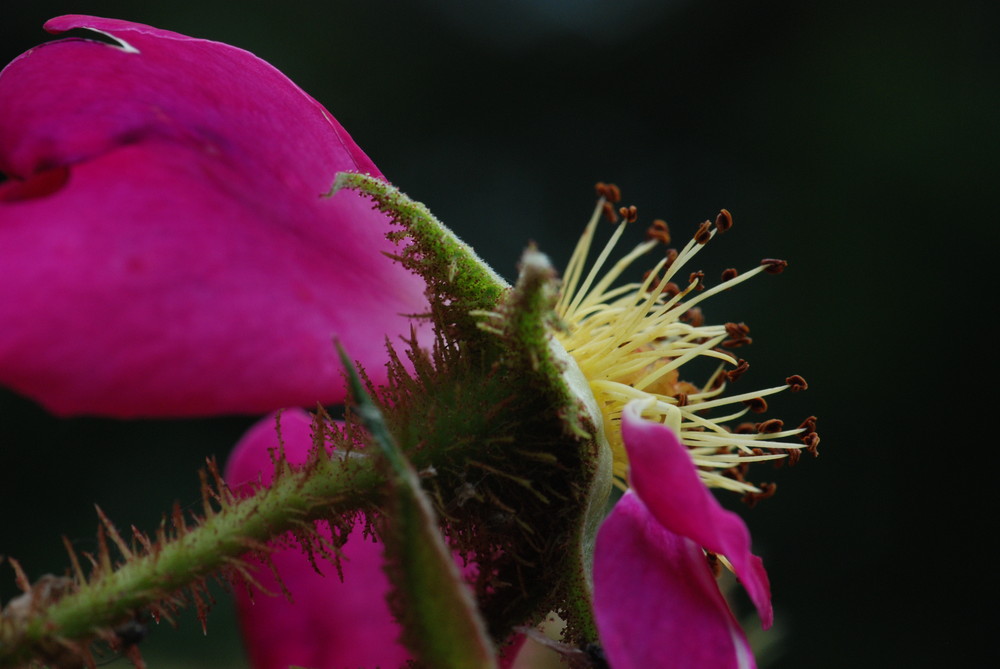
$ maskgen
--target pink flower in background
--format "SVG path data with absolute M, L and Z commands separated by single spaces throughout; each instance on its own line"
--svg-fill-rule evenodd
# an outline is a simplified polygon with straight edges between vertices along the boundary
M 324 198 L 337 171 L 379 172 L 330 113 L 269 64 L 241 49 L 124 21 L 82 16 L 63 16 L 45 24 L 50 33 L 83 27 L 112 37 L 117 45 L 79 39 L 53 41 L 24 53 L 0 73 L 0 169 L 8 178 L 0 187 L 0 381 L 60 414 L 95 413 L 122 417 L 264 412 L 285 406 L 342 400 L 343 384 L 331 342 L 335 335 L 378 382 L 384 375 L 384 338 L 408 334 L 410 323 L 404 315 L 425 311 L 422 282 L 383 256 L 395 248 L 385 237 L 390 222 L 353 192 Z
M 302 551 L 293 546 L 275 551 L 272 559 L 293 600 L 256 592 L 251 596 L 244 587 L 235 587 L 243 634 L 252 666 L 256 669 L 284 669 L 291 664 L 318 669 L 349 667 L 400 667 L 411 655 L 398 643 L 399 629 L 385 600 L 390 587 L 382 568 L 382 547 L 356 529 L 342 550 L 343 582 L 332 565 L 319 562 L 324 575 L 318 574 Z M 234 489 L 259 480 L 267 486 L 270 482 L 274 466 L 268 451 L 279 447 L 274 418 L 261 421 L 246 434 L 231 454 L 226 469 L 226 482 Z M 281 432 L 286 458 L 293 464 L 305 462 L 312 444 L 310 416 L 301 410 L 288 410 L 281 415 Z M 269 569 L 263 568 L 254 573 L 257 581 L 271 592 L 282 592 Z
M 773 621 L 768 580 L 760 559 L 750 553 L 750 535 L 739 516 L 722 508 L 700 480 L 689 452 L 670 427 L 642 418 L 642 399 L 626 404 L 622 418 L 622 434 L 630 465 L 630 490 L 619 500 L 597 535 L 594 570 L 594 598 L 597 623 L 605 653 L 615 669 L 638 669 L 648 667 L 742 669 L 756 666 L 745 637 L 721 594 L 702 548 L 726 557 L 756 606 L 766 629 Z

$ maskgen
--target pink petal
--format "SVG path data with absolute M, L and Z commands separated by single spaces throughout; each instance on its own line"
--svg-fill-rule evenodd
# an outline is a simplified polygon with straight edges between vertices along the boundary
M 263 412 L 286 406 L 341 401 L 345 390 L 331 342 L 335 336 L 379 383 L 384 378 L 385 340 L 409 334 L 408 314 L 425 312 L 424 283 L 384 257 L 396 247 L 383 237 L 390 227 L 387 218 L 352 192 L 324 198 L 337 171 L 379 172 L 329 113 L 274 68 L 244 50 L 121 21 L 67 15 L 46 24 L 54 32 L 87 26 L 127 42 L 128 49 L 75 38 L 49 43 L 21 55 L 0 74 L 0 169 L 13 178 L 0 186 L 0 381 L 61 414 L 95 413 L 124 417 Z
M 630 464 L 630 484 L 654 517 L 670 532 L 690 539 L 700 546 L 726 557 L 757 608 L 764 628 L 769 628 L 773 621 L 768 578 L 761 560 L 750 552 L 750 534 L 744 522 L 735 513 L 724 510 L 700 480 L 689 454 L 673 430 L 664 425 L 642 419 L 642 401 L 633 401 L 625 406 L 622 418 L 622 433 Z
M 390 586 L 382 570 L 382 548 L 355 530 L 342 551 L 343 582 L 332 565 L 319 564 L 326 577 L 317 574 L 303 553 L 294 547 L 275 552 L 273 560 L 294 601 L 258 593 L 251 598 L 245 588 L 237 587 L 236 594 L 244 637 L 254 669 L 284 669 L 291 664 L 318 669 L 332 669 L 381 666 L 388 668 L 401 666 L 411 657 L 397 641 L 399 630 L 385 600 Z M 226 480 L 233 487 L 262 478 L 265 484 L 270 482 L 272 463 L 268 450 L 279 446 L 272 416 L 254 426 L 237 445 L 227 465 Z M 300 410 L 288 410 L 280 416 L 282 438 L 286 455 L 291 462 L 303 462 L 312 444 L 309 416 Z M 280 587 L 265 567 L 254 575 L 262 585 L 273 592 L 280 592 Z
M 659 523 L 634 492 L 628 491 L 603 523 L 597 537 L 594 566 L 594 600 L 596 619 L 602 645 L 610 665 L 616 669 L 654 669 L 660 667 L 675 669 L 745 669 L 756 667 L 746 639 L 721 595 L 703 551 L 695 542 L 671 532 Z

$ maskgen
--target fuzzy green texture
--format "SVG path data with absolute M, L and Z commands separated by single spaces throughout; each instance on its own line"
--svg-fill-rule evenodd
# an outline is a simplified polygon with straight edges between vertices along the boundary
M 460 240 L 450 229 L 434 216 L 424 204 L 413 200 L 386 181 L 367 175 L 346 172 L 337 174 L 328 196 L 333 196 L 341 189 L 355 190 L 373 201 L 374 207 L 386 214 L 397 228 L 387 236 L 401 248 L 395 260 L 423 279 L 432 312 L 430 316 L 439 335 L 450 342 L 457 342 L 481 352 L 491 348 L 490 357 L 500 355 L 494 341 L 477 328 L 475 319 L 468 317 L 471 312 L 493 309 L 510 289 L 509 284 L 486 264 L 469 245 Z
M 473 324 L 485 340 L 475 345 L 440 338 L 432 354 L 421 351 L 413 344 L 407 354 L 412 372 L 395 356 L 390 363 L 391 386 L 376 396 L 405 455 L 419 468 L 433 467 L 434 474 L 423 479 L 454 550 L 479 563 L 479 577 L 474 585 L 480 608 L 495 641 L 502 642 L 514 626 L 539 622 L 552 609 L 566 613 L 573 639 L 593 640 L 596 634 L 590 609 L 589 557 L 583 547 L 591 540 L 592 510 L 605 507 L 611 464 L 597 439 L 599 429 L 593 411 L 588 412 L 563 379 L 568 360 L 560 359 L 550 331 L 556 325 L 552 307 L 557 292 L 556 275 L 540 253 L 529 251 L 522 262 L 520 280 L 493 309 L 458 314 L 465 322 L 458 325 L 435 322 L 438 332 L 466 331 Z M 436 318 L 447 312 L 431 305 Z
M 389 602 L 403 629 L 403 641 L 423 666 L 445 669 L 489 669 L 496 666 L 494 650 L 473 598 L 456 565 L 441 533 L 431 504 L 423 490 L 416 472 L 399 449 L 380 412 L 367 395 L 349 359 L 338 346 L 355 402 L 354 409 L 391 467 L 387 505 L 380 523 L 380 534 L 385 544 L 386 571 L 394 588 Z
M 324 454 L 314 456 L 306 466 L 295 468 L 279 461 L 273 485 L 244 500 L 235 498 L 220 488 L 214 491 L 222 505 L 182 530 L 175 521 L 170 536 L 165 532 L 149 551 L 132 556 L 116 569 L 100 569 L 84 583 L 78 577 L 75 590 L 29 620 L 24 626 L 0 625 L 0 667 L 17 666 L 31 657 L 55 657 L 64 651 L 55 639 L 81 641 L 134 615 L 135 611 L 175 597 L 184 587 L 198 588 L 205 578 L 221 570 L 242 568 L 240 557 L 252 549 L 262 549 L 267 540 L 292 531 L 323 554 L 323 547 L 316 543 L 312 519 L 330 517 L 376 504 L 384 479 L 370 458 L 329 458 Z M 106 545 L 97 559 L 110 568 L 111 558 Z M 163 610 L 173 608 L 168 602 Z
M 438 298 L 446 297 L 457 303 L 455 307 L 467 311 L 492 308 L 510 286 L 482 260 L 469 245 L 459 239 L 451 230 L 435 217 L 424 204 L 411 199 L 387 182 L 369 175 L 344 172 L 338 173 L 328 196 L 332 196 L 338 191 L 345 188 L 355 190 L 371 198 L 379 210 L 388 214 L 395 223 L 403 228 L 403 234 L 395 235 L 395 239 L 409 238 L 413 244 L 400 254 L 405 265 L 423 277 L 428 283 L 428 293 Z

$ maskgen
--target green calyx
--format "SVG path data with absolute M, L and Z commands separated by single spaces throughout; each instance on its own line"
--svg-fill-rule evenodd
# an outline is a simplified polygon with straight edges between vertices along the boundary
M 421 351 L 413 341 L 403 358 L 391 355 L 389 388 L 369 387 L 401 449 L 418 470 L 429 472 L 422 481 L 441 520 L 441 529 L 455 552 L 478 565 L 478 577 L 473 586 L 481 612 L 495 641 L 506 640 L 514 626 L 536 623 L 552 610 L 562 613 L 568 624 L 568 636 L 577 642 L 596 640 L 590 601 L 590 564 L 593 540 L 610 492 L 610 451 L 601 432 L 602 421 L 592 394 L 575 363 L 550 334 L 560 326 L 553 310 L 558 293 L 558 278 L 545 256 L 531 247 L 524 253 L 516 286 L 509 287 L 429 212 L 383 181 L 358 175 L 339 174 L 334 188 L 352 188 L 370 197 L 403 228 L 395 238 L 407 245 L 398 260 L 425 279 L 437 341 L 432 352 Z

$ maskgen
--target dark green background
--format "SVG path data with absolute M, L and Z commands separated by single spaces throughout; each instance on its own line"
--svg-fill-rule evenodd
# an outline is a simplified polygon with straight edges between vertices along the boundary
M 623 2 L 223 2 L 204 0 L 151 6 L 112 1 L 6 3 L 0 28 L 4 62 L 45 38 L 42 21 L 61 13 L 88 13 L 130 19 L 247 48 L 276 65 L 331 110 L 390 178 L 433 210 L 508 278 L 525 243 L 533 239 L 562 266 L 592 205 L 592 182 L 616 181 L 644 216 L 667 218 L 679 238 L 723 206 L 734 212 L 737 227 L 700 256 L 710 277 L 725 266 L 749 267 L 762 257 L 788 258 L 791 267 L 782 277 L 763 277 L 706 304 L 710 321 L 746 321 L 753 327 L 752 374 L 743 384 L 768 385 L 794 372 L 807 377 L 811 390 L 774 403 L 788 420 L 819 414 L 823 456 L 778 473 L 779 495 L 747 515 L 757 549 L 769 567 L 782 643 L 772 667 L 978 666 L 977 651 L 994 644 L 996 571 L 989 545 L 995 531 L 996 447 L 988 391 L 994 348 L 987 325 L 996 302 L 975 293 L 989 284 L 997 232 L 993 208 L 1000 59 L 996 2 Z M 33 576 L 65 567 L 59 535 L 92 545 L 95 501 L 119 523 L 151 528 L 174 499 L 191 504 L 197 499 L 195 471 L 206 455 L 224 456 L 251 419 L 126 423 L 94 419 L 56 420 L 31 403 L 7 393 L 0 395 L 0 553 L 18 556 Z M 193 621 L 155 632 L 146 647 L 156 666 L 241 666 L 230 607 L 222 603 L 212 615 L 207 641 Z M 2 567 L 0 591 L 11 596 L 10 571 Z

